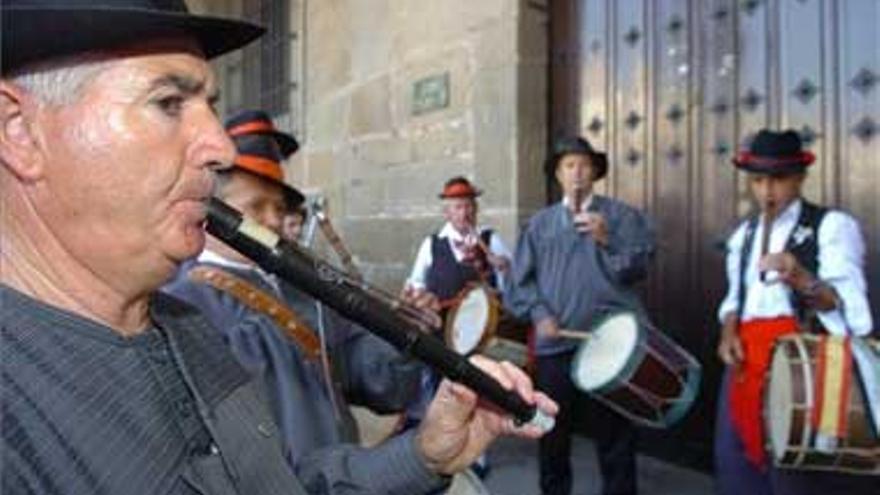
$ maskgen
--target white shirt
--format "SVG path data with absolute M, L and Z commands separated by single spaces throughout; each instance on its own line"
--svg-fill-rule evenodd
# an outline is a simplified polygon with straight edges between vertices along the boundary
M 800 230 L 794 234 L 804 239 L 818 234 L 818 278 L 834 288 L 842 305 L 832 310 L 817 313 L 819 320 L 830 333 L 838 335 L 846 334 L 865 335 L 872 330 L 872 321 L 864 273 L 865 243 L 857 221 L 848 214 L 830 209 L 822 219 L 817 234 L 808 229 Z M 778 281 L 778 273 L 774 271 L 767 272 L 765 282 L 760 281 L 757 267 L 761 252 L 760 244 L 763 234 L 763 222 L 758 222 L 745 275 L 746 296 L 742 316 L 743 321 L 758 318 L 771 318 L 781 316 L 793 316 L 795 313 L 790 301 L 791 288 Z M 747 225 L 747 220 L 733 234 L 727 244 L 726 270 L 729 288 L 717 314 L 722 322 L 726 315 L 737 310 L 739 287 L 739 274 L 741 254 Z M 769 254 L 782 252 L 800 216 L 802 205 L 801 200 L 795 200 L 773 222 L 769 242 Z
M 588 196 L 582 199 L 579 211 L 582 212 L 587 212 L 589 207 L 592 203 L 593 195 L 591 192 Z M 566 207 L 570 207 L 571 201 L 568 196 L 564 196 L 561 203 Z
M 423 240 L 415 260 L 410 276 L 407 281 L 406 285 L 412 288 L 425 289 L 428 271 L 433 261 L 431 247 L 431 235 Z M 456 261 L 460 263 L 465 255 L 464 250 L 455 247 L 456 242 L 466 242 L 465 236 L 456 230 L 448 221 L 437 235 L 440 239 L 447 239 Z M 501 256 L 511 259 L 511 253 L 497 234 L 493 232 L 488 247 L 492 255 Z M 504 275 L 496 271 L 496 286 L 500 289 L 504 288 Z M 478 226 L 477 230 L 481 235 L 487 228 Z

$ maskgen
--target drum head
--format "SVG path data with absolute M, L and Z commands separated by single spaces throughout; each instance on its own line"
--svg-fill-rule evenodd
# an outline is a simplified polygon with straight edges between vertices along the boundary
M 447 322 L 446 335 L 447 345 L 458 353 L 466 355 L 476 351 L 481 343 L 488 338 L 497 317 L 493 299 L 486 289 L 480 286 L 474 286 L 466 291 L 458 304 L 449 313 Z
M 789 447 L 790 433 L 792 423 L 794 402 L 791 365 L 784 348 L 787 345 L 783 342 L 778 345 L 773 354 L 769 375 L 769 383 L 767 387 L 765 410 L 765 425 L 767 429 L 767 435 L 772 456 L 777 459 L 782 458 Z
M 584 391 L 595 392 L 624 378 L 629 368 L 629 364 L 635 356 L 640 334 L 638 319 L 632 312 L 616 313 L 601 321 L 595 326 L 590 338 L 582 343 L 572 363 L 571 375 L 574 384 Z

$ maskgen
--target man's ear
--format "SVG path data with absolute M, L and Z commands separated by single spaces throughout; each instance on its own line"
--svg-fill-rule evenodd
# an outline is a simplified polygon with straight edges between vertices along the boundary
M 27 99 L 32 97 L 26 94 L 24 90 L 4 80 L 0 80 L 0 164 L 22 180 L 27 181 L 33 181 L 39 179 L 43 173 L 43 163 L 38 145 L 33 132 L 32 121 L 34 106 L 27 109 Z

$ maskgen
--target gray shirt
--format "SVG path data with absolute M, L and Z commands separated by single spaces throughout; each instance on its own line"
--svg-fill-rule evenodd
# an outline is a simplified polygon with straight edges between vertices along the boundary
M 655 251 L 655 233 L 650 221 L 639 211 L 621 202 L 602 196 L 594 195 L 589 209 L 605 216 L 609 232 L 608 247 L 599 246 L 590 235 L 581 234 L 576 231 L 570 211 L 560 202 L 538 211 L 530 220 L 520 236 L 513 261 L 506 294 L 506 304 L 515 315 L 536 322 L 549 316 L 555 317 L 561 328 L 588 331 L 600 316 L 616 309 L 644 311 L 631 285 L 645 278 L 649 263 Z M 536 355 L 549 355 L 569 351 L 579 345 L 575 339 L 549 338 L 538 335 L 536 343 Z
M 221 339 L 191 307 L 158 293 L 151 303 L 152 328 L 137 337 L 125 338 L 102 324 L 35 300 L 0 284 L 2 375 L 2 493 L 91 494 L 305 494 L 283 458 L 278 433 L 263 395 L 229 353 Z

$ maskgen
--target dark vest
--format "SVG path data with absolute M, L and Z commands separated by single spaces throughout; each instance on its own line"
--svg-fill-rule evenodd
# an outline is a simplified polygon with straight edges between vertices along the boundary
M 431 236 L 431 245 L 432 263 L 428 270 L 426 280 L 426 288 L 442 301 L 455 297 L 467 283 L 483 280 L 480 274 L 471 263 L 460 263 L 456 260 L 448 238 L 440 238 L 436 233 Z M 488 247 L 493 230 L 487 229 L 480 234 L 482 240 Z M 494 287 L 496 283 L 494 271 L 489 269 L 485 282 Z
M 800 265 L 815 276 L 818 272 L 819 263 L 818 258 L 819 253 L 818 238 L 819 225 L 829 209 L 802 200 L 801 207 L 801 212 L 797 222 L 786 242 L 785 250 L 794 255 Z M 739 293 L 737 314 L 741 317 L 745 302 L 745 274 L 750 257 L 759 218 L 758 214 L 750 219 L 746 229 L 739 267 Z M 802 298 L 798 293 L 792 291 L 792 304 L 798 318 L 802 322 L 812 319 Z M 812 230 L 812 235 L 798 242 L 794 233 L 808 229 Z

